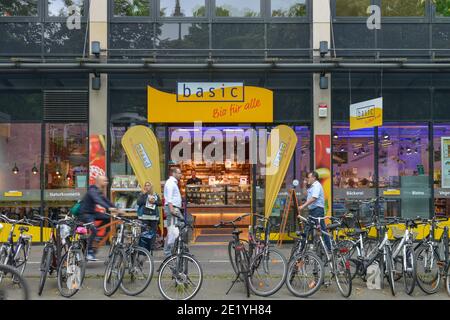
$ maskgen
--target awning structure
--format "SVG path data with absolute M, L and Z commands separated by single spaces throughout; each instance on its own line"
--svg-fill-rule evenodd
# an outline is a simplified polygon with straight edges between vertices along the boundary
M 220 71 L 262 71 L 285 72 L 346 72 L 350 71 L 361 72 L 374 71 L 401 72 L 450 72 L 450 62 L 433 62 L 423 63 L 401 62 L 346 62 L 338 61 L 334 62 L 304 63 L 282 63 L 278 62 L 268 63 L 153 63 L 143 62 L 139 63 L 85 62 L 18 62 L 10 62 L 0 63 L 0 72 L 73 72 L 96 73 L 139 73 L 167 71 L 187 71 L 191 72 Z

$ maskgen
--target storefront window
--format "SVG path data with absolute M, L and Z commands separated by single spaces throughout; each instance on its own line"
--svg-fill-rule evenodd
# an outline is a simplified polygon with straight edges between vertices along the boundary
M 41 198 L 40 183 L 41 143 L 41 124 L 5 123 L 0 125 L 0 213 L 6 214 L 13 219 L 19 219 L 26 216 L 31 218 L 33 209 L 40 213 Z
M 72 206 L 74 202 L 80 199 L 86 191 L 87 186 L 88 164 L 88 133 L 87 124 L 69 123 L 64 124 L 45 124 L 45 187 L 44 200 L 50 216 L 60 213 L 64 213 Z
M 51 16 L 67 17 L 68 15 L 72 15 L 74 10 L 82 15 L 84 15 L 84 0 L 48 0 L 48 15 Z M 70 11 L 68 10 L 71 9 Z
M 260 0 L 249 0 L 245 1 L 235 0 L 216 0 L 215 15 L 219 17 L 260 17 Z
M 132 175 L 134 174 L 121 143 L 122 138 L 128 129 L 130 125 L 113 125 L 111 128 L 111 159 L 110 164 L 111 170 L 111 174 L 113 178 L 117 175 Z
M 8 1 L 0 1 L 0 16 L 8 17 L 15 16 L 37 16 L 38 12 L 38 1 L 34 0 L 12 0 Z
M 306 0 L 271 0 L 271 7 L 272 17 L 295 17 L 306 16 Z
M 355 212 L 361 222 L 367 222 L 371 218 L 371 213 L 368 205 L 363 202 L 375 198 L 376 194 L 375 183 L 375 173 L 374 130 L 373 128 L 350 131 L 348 123 L 338 123 L 333 126 L 333 189 L 333 215 L 340 216 L 350 211 Z
M 425 7 L 426 1 L 420 0 L 382 0 L 382 16 L 389 16 L 408 17 L 413 16 L 411 17 L 425 16 Z
M 367 9 L 371 4 L 371 0 L 336 0 L 336 16 L 345 16 L 349 17 L 360 16 L 368 16 Z
M 149 0 L 114 0 L 114 16 L 150 16 L 150 11 Z
M 199 0 L 184 1 L 174 0 L 160 0 L 160 17 L 202 17 L 206 15 L 205 1 Z
M 408 218 L 420 216 L 428 217 L 430 210 L 430 200 L 431 196 L 429 172 L 429 136 L 428 125 L 424 124 L 411 124 L 397 123 L 383 126 L 379 128 L 379 154 L 378 158 L 379 178 L 379 195 L 385 199 L 381 204 L 384 208 L 385 212 L 385 216 L 399 216 Z
M 449 151 L 450 141 L 450 124 L 438 124 L 434 126 L 434 136 L 433 140 L 434 144 L 434 153 L 433 157 L 434 161 L 434 171 L 433 175 L 434 185 L 434 195 L 435 193 L 434 206 L 435 214 L 441 216 L 450 216 L 450 155 Z M 442 153 L 442 146 L 444 146 L 444 153 Z

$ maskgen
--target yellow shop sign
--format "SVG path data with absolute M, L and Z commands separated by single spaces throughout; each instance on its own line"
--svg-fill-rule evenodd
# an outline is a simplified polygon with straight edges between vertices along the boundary
M 177 91 L 175 94 L 163 92 L 148 86 L 148 123 L 182 123 L 199 121 L 213 123 L 240 123 L 244 122 L 251 123 L 269 123 L 273 122 L 273 92 L 267 89 L 258 87 L 246 86 L 241 82 L 213 82 L 209 83 L 193 82 L 181 82 L 177 84 Z
M 369 128 L 377 126 L 382 126 L 383 122 L 383 98 L 378 98 L 371 100 L 362 102 L 350 105 L 350 130 L 355 130 L 365 128 Z
M 7 191 L 9 192 L 4 192 L 4 196 L 7 197 L 22 197 L 23 195 L 24 194 L 20 191 Z

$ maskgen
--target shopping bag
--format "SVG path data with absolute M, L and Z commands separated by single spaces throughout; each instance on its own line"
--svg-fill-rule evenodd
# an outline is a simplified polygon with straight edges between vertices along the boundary
M 367 283 L 367 288 L 371 290 L 375 289 L 376 290 L 380 290 L 381 288 L 382 274 L 381 276 L 380 268 L 377 262 L 375 262 L 367 268 L 367 280 L 366 285 Z
M 168 237 L 167 241 L 168 245 L 169 245 L 173 244 L 178 237 L 179 235 L 179 231 L 178 227 L 177 227 L 173 224 L 172 224 L 167 228 L 168 234 L 167 238 Z

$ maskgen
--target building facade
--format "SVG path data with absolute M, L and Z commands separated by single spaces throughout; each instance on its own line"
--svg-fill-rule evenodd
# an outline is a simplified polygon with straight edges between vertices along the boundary
M 379 198 L 381 216 L 430 216 L 438 213 L 447 216 L 450 208 L 450 187 L 446 183 L 445 138 L 450 135 L 450 114 L 448 104 L 450 77 L 450 14 L 446 1 L 416 0 L 136 0 L 14 0 L 0 5 L 0 81 L 0 210 L 22 216 L 35 210 L 47 215 L 64 212 L 85 192 L 88 182 L 89 155 L 96 152 L 89 144 L 89 135 L 105 136 L 106 172 L 111 182 L 111 196 L 116 203 L 133 213 L 137 186 L 131 168 L 121 145 L 121 138 L 129 126 L 148 125 L 157 135 L 160 145 L 162 180 L 166 178 L 171 165 L 181 166 L 184 175 L 182 186 L 191 211 L 196 215 L 198 225 L 207 229 L 219 219 L 249 212 L 264 212 L 264 179 L 255 165 L 230 163 L 214 166 L 194 162 L 176 163 L 171 160 L 173 131 L 194 129 L 194 123 L 148 124 L 147 86 L 174 93 L 178 82 L 239 82 L 272 90 L 274 95 L 274 123 L 204 123 L 204 129 L 212 127 L 222 132 L 270 128 L 280 124 L 291 125 L 298 136 L 298 144 L 272 215 L 274 220 L 279 220 L 287 193 L 295 179 L 302 181 L 306 173 L 317 166 L 317 137 L 326 135 L 330 143 L 330 209 L 335 216 L 354 208 L 364 218 L 371 214 L 367 200 Z M 382 97 L 384 105 L 383 126 L 353 131 L 349 127 L 349 106 L 353 103 Z M 185 185 L 193 170 L 197 172 L 203 186 L 190 188 Z M 209 185 L 210 177 L 228 182 L 215 188 Z M 326 106 L 326 117 L 319 116 L 319 106 Z

